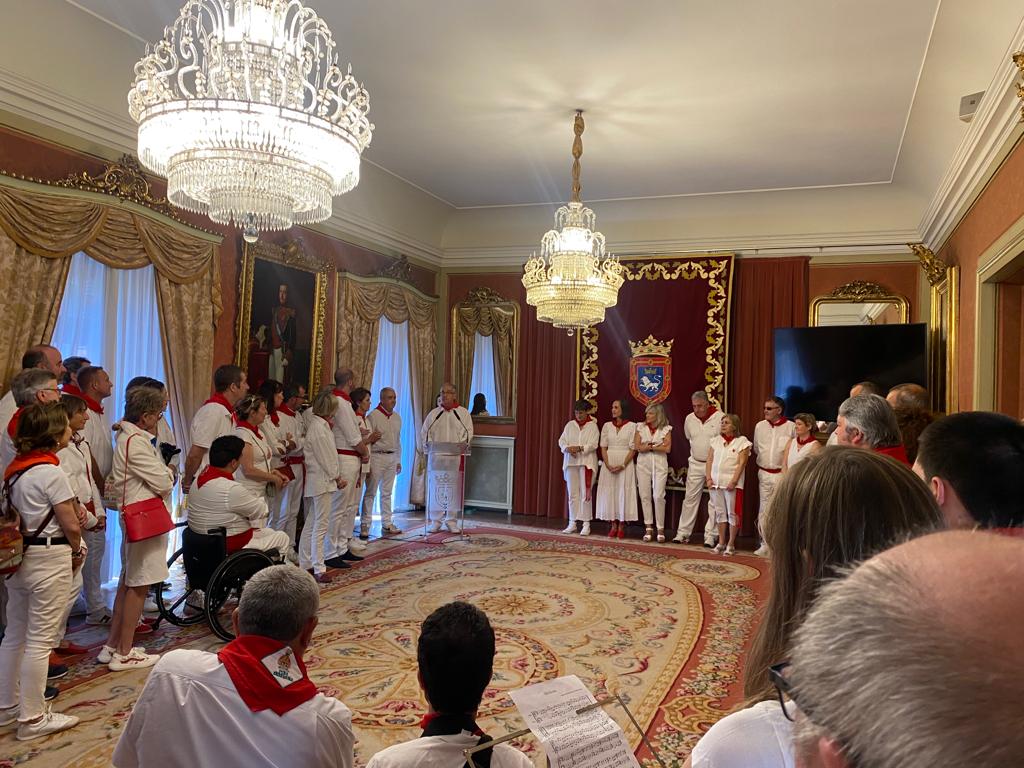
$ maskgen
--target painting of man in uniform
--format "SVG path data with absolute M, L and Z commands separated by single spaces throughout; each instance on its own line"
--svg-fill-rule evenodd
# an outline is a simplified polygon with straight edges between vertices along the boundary
M 308 386 L 311 363 L 311 347 L 315 289 L 315 277 L 313 273 L 289 267 L 262 259 L 256 259 L 254 267 L 248 366 L 248 380 L 254 387 L 266 379 L 275 379 L 283 384 L 296 383 Z

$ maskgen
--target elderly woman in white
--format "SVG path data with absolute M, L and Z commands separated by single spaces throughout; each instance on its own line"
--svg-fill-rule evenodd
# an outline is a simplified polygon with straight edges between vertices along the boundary
M 346 487 L 347 483 L 342 476 L 342 469 L 335 443 L 331 424 L 337 413 L 341 400 L 335 396 L 331 388 L 325 388 L 317 395 L 306 418 L 306 434 L 304 447 L 306 466 L 304 493 L 306 516 L 299 543 L 299 563 L 301 567 L 312 573 L 318 582 L 328 583 L 333 579 L 326 573 L 325 556 L 325 546 L 334 492 Z
M 266 501 L 269 507 L 275 503 L 277 492 L 288 482 L 288 478 L 280 472 L 273 469 L 273 448 L 270 441 L 261 429 L 267 418 L 268 410 L 266 400 L 260 394 L 250 394 L 242 398 L 235 406 L 236 425 L 234 434 L 245 442 L 239 467 L 235 474 L 235 479 L 251 494 Z M 266 527 L 268 520 L 258 520 L 258 527 Z

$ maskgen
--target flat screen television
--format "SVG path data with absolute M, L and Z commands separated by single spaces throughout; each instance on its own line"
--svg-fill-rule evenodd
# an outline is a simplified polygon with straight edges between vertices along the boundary
M 807 328 L 779 328 L 774 330 L 774 374 L 775 392 L 786 400 L 786 413 L 791 416 L 801 412 L 812 413 L 819 421 L 836 421 L 839 405 L 848 397 L 850 388 L 858 382 L 869 380 L 881 385 L 883 393 L 900 382 L 928 385 L 927 326 L 923 323 L 911 324 L 831 326 Z

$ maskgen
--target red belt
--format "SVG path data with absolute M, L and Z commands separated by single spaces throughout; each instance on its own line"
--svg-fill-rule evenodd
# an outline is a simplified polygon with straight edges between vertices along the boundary
M 344 449 L 337 449 L 337 454 L 342 455 L 360 457 L 360 454 L 356 451 Z
M 285 465 L 304 465 L 304 457 L 299 456 L 297 457 L 287 457 L 283 460 Z
M 90 501 L 84 505 L 85 509 L 86 509 L 91 513 L 95 514 L 95 505 L 93 501 Z
M 255 529 L 250 529 L 244 532 L 226 537 L 226 549 L 229 554 L 243 549 L 251 540 L 255 532 Z
M 778 468 L 772 469 L 763 467 L 758 464 L 758 470 L 766 472 L 770 474 L 777 474 L 782 472 L 782 468 Z

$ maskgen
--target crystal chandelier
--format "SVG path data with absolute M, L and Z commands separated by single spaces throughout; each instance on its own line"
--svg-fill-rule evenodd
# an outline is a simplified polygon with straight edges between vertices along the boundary
M 572 147 L 573 164 L 572 169 L 573 183 L 571 201 L 556 211 L 554 229 L 547 232 L 542 239 L 540 256 L 534 254 L 525 265 L 522 282 L 526 290 L 527 303 L 537 308 L 538 319 L 573 332 L 603 322 L 606 308 L 616 305 L 618 288 L 623 284 L 622 266 L 614 256 L 606 256 L 604 235 L 594 230 L 596 222 L 594 212 L 581 204 L 580 159 L 582 152 L 582 134 L 585 127 L 581 111 L 577 111 L 574 123 L 575 138 Z
M 374 126 L 368 121 L 368 92 L 337 65 L 336 44 L 324 20 L 297 0 L 189 0 L 172 26 L 135 66 L 135 82 L 128 96 L 130 116 L 138 123 L 139 159 L 147 168 L 167 178 L 169 202 L 187 210 L 208 214 L 214 222 L 242 226 L 246 241 L 254 242 L 260 232 L 322 221 L 332 214 L 332 198 L 353 189 L 359 183 L 360 155 L 369 143 Z

